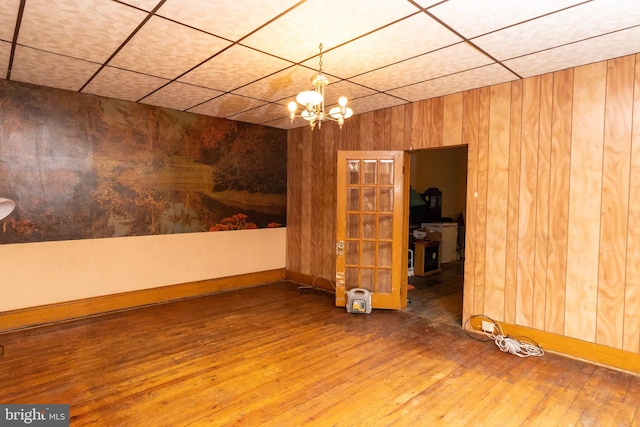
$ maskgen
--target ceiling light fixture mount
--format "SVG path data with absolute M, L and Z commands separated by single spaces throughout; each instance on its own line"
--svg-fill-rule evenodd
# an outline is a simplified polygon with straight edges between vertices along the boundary
M 353 110 L 347 106 L 347 97 L 341 96 L 338 100 L 338 106 L 331 108 L 327 114 L 325 111 L 325 88 L 329 83 L 329 79 L 322 73 L 322 51 L 323 45 L 319 44 L 319 66 L 318 73 L 310 79 L 315 89 L 301 92 L 297 95 L 296 100 L 289 102 L 288 107 L 291 124 L 297 116 L 308 121 L 312 131 L 316 127 L 316 123 L 319 129 L 324 121 L 336 121 L 341 129 L 345 120 L 353 115 Z M 304 109 L 300 115 L 296 115 L 297 108 L 297 104 L 303 105 Z

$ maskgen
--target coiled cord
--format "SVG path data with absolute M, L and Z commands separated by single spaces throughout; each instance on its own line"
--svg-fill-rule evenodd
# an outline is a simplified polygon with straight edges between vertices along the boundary
M 474 339 L 482 341 L 487 341 L 492 340 L 502 352 L 514 354 L 519 357 L 540 356 L 544 355 L 544 352 L 535 341 L 527 337 L 517 337 L 518 339 L 505 335 L 500 324 L 488 317 L 483 315 L 472 315 L 465 323 L 464 328 L 467 335 Z M 481 331 L 487 339 L 480 339 L 469 333 L 469 331 L 480 332 L 476 330 L 468 328 L 472 319 L 479 319 L 493 323 L 493 332 L 489 332 L 484 330 Z

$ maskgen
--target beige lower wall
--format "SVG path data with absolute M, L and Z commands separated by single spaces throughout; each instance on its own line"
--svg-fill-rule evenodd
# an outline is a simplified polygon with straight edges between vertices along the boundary
M 189 282 L 284 268 L 286 257 L 286 228 L 243 230 L 220 232 L 175 234 L 167 235 L 0 245 L 0 312 L 132 291 Z

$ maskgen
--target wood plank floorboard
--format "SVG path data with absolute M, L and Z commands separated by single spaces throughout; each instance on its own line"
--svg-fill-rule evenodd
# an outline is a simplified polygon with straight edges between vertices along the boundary
M 553 354 L 525 359 L 501 352 L 494 343 L 474 340 L 448 318 L 441 322 L 413 312 L 376 310 L 369 315 L 354 315 L 334 306 L 333 295 L 323 292 L 300 292 L 294 283 L 284 281 L 261 286 L 131 310 L 0 335 L 6 353 L 0 357 L 0 402 L 31 404 L 69 403 L 72 426 L 428 426 L 528 426 L 533 425 L 640 426 L 640 377 Z

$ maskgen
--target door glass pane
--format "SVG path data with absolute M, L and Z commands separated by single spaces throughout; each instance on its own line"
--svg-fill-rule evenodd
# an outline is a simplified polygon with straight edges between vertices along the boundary
M 375 287 L 375 282 L 374 284 L 375 276 L 375 269 L 371 268 L 362 268 L 360 272 L 361 274 L 361 278 L 360 287 L 366 289 L 370 291 L 374 291 Z
M 347 160 L 347 184 L 360 184 L 360 160 Z
M 347 208 L 346 206 L 347 211 L 360 211 L 360 189 L 356 187 L 357 188 L 347 188 Z
M 363 188 L 362 193 L 362 210 L 368 212 L 376 212 L 376 188 Z
M 359 241 L 346 241 L 346 252 L 345 256 L 346 256 L 345 260 L 346 264 L 351 265 L 359 265 Z
M 387 184 L 391 185 L 394 184 L 394 174 L 393 167 L 394 169 L 393 159 L 387 160 L 380 160 L 379 181 L 378 179 L 379 184 L 383 185 Z
M 383 267 L 391 267 L 392 263 L 392 242 L 378 242 L 378 266 Z
M 376 184 L 377 180 L 376 181 L 377 175 L 377 160 L 363 160 L 363 184 Z
M 392 269 L 387 269 L 379 268 L 378 271 L 378 278 L 377 291 L 383 293 L 391 293 L 392 287 L 391 275 Z
M 393 219 L 392 215 L 380 215 L 378 218 L 378 239 L 392 239 L 393 223 Z
M 360 237 L 359 230 L 360 214 L 347 214 L 347 218 L 346 237 L 349 238 L 356 238 Z
M 380 188 L 379 205 L 379 212 L 386 212 L 391 213 L 393 210 L 393 200 L 394 188 Z
M 367 239 L 376 239 L 376 221 L 377 217 L 374 215 L 363 215 L 363 228 L 362 226 L 363 234 L 362 238 Z
M 349 267 L 345 268 L 345 289 L 348 290 L 359 287 L 358 276 L 359 268 L 355 267 Z
M 367 241 L 363 241 L 362 244 L 361 265 L 372 266 L 376 266 L 376 253 L 375 255 L 376 246 L 375 242 Z

